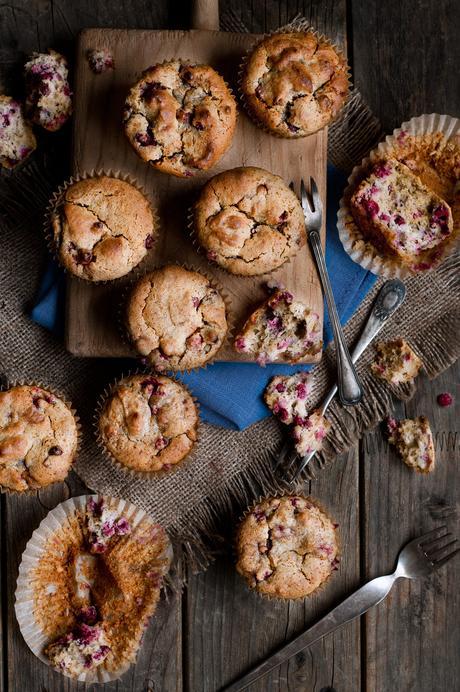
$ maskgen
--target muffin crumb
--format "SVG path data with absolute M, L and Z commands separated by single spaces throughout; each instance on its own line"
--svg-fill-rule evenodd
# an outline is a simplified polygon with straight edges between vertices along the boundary
M 420 416 L 414 419 L 406 419 L 398 421 L 393 418 L 387 419 L 388 441 L 395 446 L 397 452 L 406 465 L 420 473 L 428 473 L 434 470 L 435 464 L 435 453 L 432 433 L 428 419 L 424 416 Z
M 88 63 L 92 71 L 96 74 L 101 74 L 109 70 L 115 69 L 114 59 L 111 53 L 106 49 L 92 49 L 87 52 L 87 57 Z

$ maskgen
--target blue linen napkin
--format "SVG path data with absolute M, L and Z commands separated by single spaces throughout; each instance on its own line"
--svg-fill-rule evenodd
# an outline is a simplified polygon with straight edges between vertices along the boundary
M 181 375 L 181 379 L 190 389 L 199 402 L 202 417 L 205 421 L 231 429 L 241 430 L 271 414 L 263 401 L 262 394 L 270 377 L 276 374 L 291 374 L 300 370 L 311 370 L 312 366 L 267 365 L 264 369 L 256 364 L 223 362 L 214 364 L 203 370 Z M 340 318 L 343 325 L 351 317 L 375 282 L 376 277 L 352 261 L 344 250 L 339 238 L 336 226 L 337 211 L 347 176 L 329 164 L 328 169 L 326 262 Z M 58 335 L 62 333 L 64 317 L 64 275 L 54 261 L 50 261 L 42 281 L 36 303 L 31 312 L 33 320 Z M 330 323 L 325 305 L 324 340 L 325 345 L 333 339 Z

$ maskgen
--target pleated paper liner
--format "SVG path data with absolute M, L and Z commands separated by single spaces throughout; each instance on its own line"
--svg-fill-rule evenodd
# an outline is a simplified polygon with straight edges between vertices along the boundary
M 215 68 L 210 65 L 205 65 L 194 60 L 188 60 L 184 58 L 175 58 L 173 59 L 166 59 L 160 62 L 150 66 L 143 70 L 140 77 L 129 87 L 129 91 L 141 81 L 147 72 L 156 67 L 167 65 L 173 62 L 180 62 L 182 66 L 199 67 L 210 67 L 223 81 L 235 105 L 235 122 L 232 136 L 225 147 L 220 156 L 212 165 L 207 168 L 200 169 L 196 168 L 194 173 L 189 176 L 185 173 L 183 174 L 167 171 L 155 165 L 156 162 L 141 156 L 138 149 L 134 145 L 131 140 L 126 131 L 125 123 L 123 122 L 123 129 L 126 139 L 136 154 L 144 163 L 149 164 L 156 170 L 164 174 L 179 178 L 197 177 L 200 173 L 206 173 L 218 164 L 228 151 L 232 145 L 238 121 L 239 114 L 238 109 L 238 103 L 232 89 L 220 73 Z M 124 103 L 126 106 L 126 98 Z
M 94 169 L 80 175 L 76 175 L 63 182 L 54 193 L 50 200 L 45 214 L 44 227 L 45 237 L 49 251 L 55 260 L 66 273 L 73 278 L 84 282 L 97 285 L 117 282 L 124 278 L 134 270 L 145 266 L 158 239 L 159 231 L 159 219 L 156 207 L 149 193 L 129 174 L 125 174 L 118 170 L 112 170 Z M 80 276 L 75 274 L 62 264 L 54 237 L 52 222 L 53 215 L 63 203 L 67 190 L 76 183 L 93 178 L 100 178 L 109 177 L 129 184 L 135 189 L 147 200 L 152 216 L 152 248 L 146 248 L 145 254 L 137 264 L 126 269 L 125 273 L 112 279 L 93 280 L 85 276 Z
M 76 435 L 77 439 L 71 463 L 68 470 L 67 477 L 72 469 L 80 449 L 82 437 L 81 425 L 79 417 L 76 410 L 72 406 L 71 402 L 59 391 L 40 382 L 30 381 L 21 380 L 5 383 L 0 385 L 0 391 L 4 392 L 16 387 L 23 386 L 36 387 L 50 394 L 63 402 L 71 414 L 75 422 L 76 428 Z M 44 488 L 48 488 L 59 483 L 63 483 L 65 479 L 54 481 L 45 486 L 39 486 L 21 491 L 5 487 L 0 485 L 0 493 L 14 495 L 31 495 Z
M 71 498 L 55 507 L 42 521 L 38 528 L 34 531 L 23 553 L 20 565 L 15 595 L 15 611 L 21 633 L 30 649 L 44 663 L 50 667 L 50 662 L 44 652 L 45 647 L 51 642 L 35 617 L 36 601 L 36 591 L 34 585 L 34 573 L 42 558 L 53 550 L 59 550 L 59 543 L 53 544 L 51 540 L 57 532 L 66 527 L 72 532 L 74 525 L 77 531 L 76 517 L 84 512 L 89 498 L 96 500 L 103 498 L 108 508 L 127 519 L 132 528 L 158 527 L 150 516 L 132 504 L 121 499 L 98 495 L 83 495 L 83 496 Z M 108 670 L 104 663 L 94 670 L 86 672 L 78 677 L 79 681 L 88 683 L 95 682 L 105 683 L 117 679 L 126 672 L 135 659 L 141 644 L 141 637 L 130 645 L 119 667 Z M 168 539 L 166 549 L 159 557 L 159 561 L 169 568 L 173 557 L 173 551 Z
M 352 90 L 351 73 L 349 65 L 343 52 L 339 47 L 323 34 L 317 31 L 306 19 L 296 18 L 290 23 L 272 32 L 265 34 L 263 39 L 259 39 L 253 43 L 251 47 L 247 50 L 243 57 L 238 70 L 238 90 L 241 104 L 249 118 L 259 127 L 269 134 L 283 139 L 294 140 L 309 136 L 318 132 L 324 128 L 339 120 L 343 116 L 344 109 L 350 99 Z M 339 58 L 343 59 L 346 66 L 346 73 L 348 85 L 347 92 L 342 104 L 335 115 L 322 127 L 320 127 L 307 135 L 297 135 L 294 133 L 288 136 L 271 129 L 260 120 L 247 102 L 242 86 L 243 77 L 245 72 L 248 61 L 256 47 L 264 40 L 277 34 L 283 34 L 286 33 L 297 33 L 301 34 L 310 33 L 315 36 L 317 40 L 325 43 L 336 52 Z
M 187 226 L 192 244 L 198 254 L 205 257 L 210 264 L 215 268 L 220 270 L 231 276 L 238 276 L 244 279 L 252 279 L 259 276 L 262 280 L 274 274 L 283 267 L 288 264 L 296 257 L 296 253 L 286 257 L 281 264 L 274 268 L 255 274 L 242 274 L 237 272 L 231 271 L 216 260 L 212 259 L 209 255 L 208 251 L 202 246 L 199 240 L 195 222 L 195 208 L 200 196 L 197 196 L 194 202 L 187 212 Z M 304 244 L 297 249 L 298 252 L 305 247 L 307 240 L 305 234 L 304 239 Z
M 98 400 L 93 421 L 93 426 L 95 435 L 98 445 L 107 461 L 123 473 L 129 479 L 134 480 L 136 479 L 147 480 L 153 483 L 157 480 L 173 474 L 176 470 L 181 469 L 194 463 L 197 458 L 197 445 L 199 440 L 200 430 L 200 419 L 199 404 L 186 385 L 184 385 L 176 375 L 158 373 L 152 370 L 147 370 L 143 371 L 139 370 L 134 370 L 116 379 L 103 391 Z M 173 464 L 167 464 L 168 468 L 164 468 L 154 471 L 140 471 L 130 467 L 118 460 L 110 451 L 107 447 L 106 443 L 101 434 L 99 423 L 102 412 L 107 402 L 119 385 L 123 383 L 126 379 L 136 375 L 147 377 L 164 377 L 171 380 L 180 386 L 190 397 L 194 403 L 197 416 L 197 422 L 195 428 L 196 437 L 193 443 L 191 450 L 179 461 Z
M 227 328 L 226 332 L 219 347 L 212 357 L 201 364 L 193 367 L 174 368 L 167 364 L 165 365 L 164 372 L 177 372 L 188 373 L 204 369 L 215 362 L 219 354 L 227 343 L 231 342 L 233 336 L 234 326 L 230 299 L 224 288 L 214 277 L 201 269 L 197 269 L 185 263 L 176 262 L 174 263 L 167 263 L 159 265 L 137 275 L 136 279 L 125 286 L 121 299 L 118 314 L 118 327 L 121 339 L 125 344 L 131 348 L 135 348 L 127 325 L 126 315 L 128 303 L 132 292 L 137 284 L 144 276 L 169 266 L 178 266 L 188 271 L 199 274 L 208 280 L 212 288 L 218 291 L 225 305 Z M 149 362 L 148 356 L 142 356 L 142 354 L 137 354 L 144 365 L 150 363 L 150 367 L 160 372 L 159 367 Z
M 252 513 L 261 503 L 268 500 L 286 498 L 299 498 L 304 500 L 318 509 L 332 522 L 336 529 L 338 526 L 329 515 L 328 512 L 317 499 L 310 496 L 295 492 L 278 491 L 267 495 L 261 496 L 249 506 L 243 513 L 238 520 L 236 529 L 234 533 L 233 550 L 235 565 L 238 561 L 239 554 L 238 545 L 237 546 L 241 526 L 246 517 Z M 333 574 L 338 568 L 340 561 L 340 542 L 336 531 L 337 549 L 337 554 L 335 559 L 337 562 L 337 566 L 333 567 L 327 578 L 315 589 L 310 593 L 303 596 L 291 597 L 286 597 L 269 594 L 259 591 L 257 587 L 250 587 L 245 577 L 240 574 L 248 590 L 264 600 L 275 602 L 304 601 L 311 598 L 326 586 L 329 582 Z
M 360 165 L 355 167 L 348 179 L 348 184 L 341 199 L 337 223 L 339 236 L 345 250 L 352 259 L 365 269 L 381 277 L 402 279 L 436 269 L 444 259 L 455 251 L 460 233 L 460 209 L 459 180 L 452 193 L 456 200 L 452 208 L 454 227 L 452 234 L 442 247 L 442 253 L 428 269 L 416 271 L 405 265 L 396 257 L 382 256 L 369 240 L 364 238 L 352 215 L 349 204 L 351 196 L 372 165 L 378 160 L 388 157 L 398 158 L 398 153 L 403 151 L 409 141 L 416 146 L 418 138 L 422 143 L 423 139 L 440 133 L 448 141 L 453 141 L 460 150 L 460 120 L 447 115 L 424 114 L 404 123 L 383 141 L 364 159 Z

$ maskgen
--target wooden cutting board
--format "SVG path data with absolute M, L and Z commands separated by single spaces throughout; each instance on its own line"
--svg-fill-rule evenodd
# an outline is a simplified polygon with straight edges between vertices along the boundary
M 238 328 L 254 306 L 266 296 L 262 285 L 269 277 L 234 277 L 210 265 L 203 256 L 197 253 L 190 240 L 187 228 L 187 212 L 205 181 L 220 171 L 244 165 L 259 166 L 281 176 L 287 183 L 294 181 L 298 190 L 301 176 L 308 182 L 312 175 L 316 180 L 324 202 L 326 197 L 326 168 L 327 130 L 300 140 L 285 140 L 269 135 L 254 125 L 241 109 L 235 134 L 231 147 L 213 170 L 189 179 L 180 179 L 156 171 L 139 159 L 125 138 L 121 121 L 122 106 L 129 87 L 138 79 L 142 70 L 155 63 L 179 57 L 195 62 L 209 64 L 221 73 L 235 92 L 237 71 L 242 55 L 258 37 L 254 35 L 201 30 L 183 31 L 157 31 L 90 29 L 82 32 L 78 41 L 75 81 L 75 103 L 73 153 L 73 174 L 79 175 L 92 170 L 118 171 L 130 174 L 148 191 L 157 204 L 160 220 L 160 236 L 148 259 L 147 268 L 168 262 L 180 262 L 213 275 L 224 287 L 231 300 L 232 314 Z M 117 326 L 117 314 L 125 280 L 100 286 L 69 278 L 67 288 L 66 317 L 66 344 L 69 351 L 78 356 L 115 357 L 134 355 L 120 338 Z M 292 261 L 271 274 L 269 278 L 282 283 L 323 318 L 323 300 L 317 272 L 309 249 L 304 246 Z M 95 76 L 87 65 L 86 52 L 92 48 L 108 48 L 114 57 L 116 69 Z M 219 353 L 219 360 L 249 360 L 244 354 L 237 354 L 229 344 Z M 317 362 L 320 355 L 304 362 Z M 322 236 L 324 246 L 325 231 L 323 227 Z

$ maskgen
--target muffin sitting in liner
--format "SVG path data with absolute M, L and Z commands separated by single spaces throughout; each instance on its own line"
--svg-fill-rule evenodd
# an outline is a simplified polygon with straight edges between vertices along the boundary
M 68 405 L 60 398 L 44 388 L 33 385 L 18 385 L 0 393 L 0 488 L 11 491 L 22 492 L 41 488 L 65 479 L 69 471 L 76 454 L 78 442 L 78 431 L 76 419 Z
M 257 275 L 272 271 L 294 256 L 305 243 L 305 224 L 300 204 L 296 196 L 280 177 L 256 167 L 245 167 L 226 171 L 210 179 L 204 187 L 194 208 L 194 231 L 198 241 L 210 260 L 214 261 L 231 273 L 246 276 Z
M 203 366 L 217 354 L 225 339 L 227 331 L 227 321 L 226 306 L 223 298 L 207 277 L 175 265 L 170 265 L 149 273 L 136 282 L 128 299 L 126 315 L 126 325 L 129 337 L 139 354 L 146 357 L 157 370 L 185 370 Z
M 320 352 L 322 347 L 321 328 L 318 314 L 314 312 L 306 305 L 295 299 L 292 293 L 283 289 L 276 289 L 268 299 L 257 309 L 253 312 L 244 325 L 240 333 L 235 339 L 234 346 L 238 352 L 257 355 L 257 362 L 263 366 L 268 362 L 279 361 L 294 363 L 306 358 L 314 356 Z
M 230 145 L 236 125 L 236 102 L 221 76 L 210 66 L 191 64 L 177 60 L 151 66 L 143 73 L 142 77 L 131 89 L 126 100 L 123 115 L 123 120 L 126 136 L 139 157 L 161 171 L 180 177 L 189 177 L 214 166 Z
M 239 524 L 236 538 L 237 570 L 245 579 L 249 587 L 266 596 L 288 599 L 302 598 L 311 594 L 325 582 L 338 565 L 338 542 L 336 532 L 337 527 L 323 510 L 318 507 L 315 500 L 293 495 L 264 499 L 252 506 Z
M 324 127 L 336 117 L 346 99 L 349 90 L 348 69 L 345 58 L 325 39 L 317 36 L 313 30 L 303 32 L 276 33 L 265 38 L 252 50 L 243 68 L 241 87 L 245 104 L 255 120 L 268 130 L 284 137 L 301 137 L 312 134 Z
M 49 536 L 35 567 L 27 576 L 34 596 L 31 615 L 48 642 L 44 647 L 44 652 L 52 666 L 69 677 L 83 679 L 89 682 L 97 679 L 102 668 L 107 679 L 114 679 L 124 672 L 135 659 L 146 624 L 157 607 L 163 577 L 169 569 L 172 553 L 168 537 L 162 528 L 145 515 L 143 519 L 132 524 L 129 516 L 124 516 L 122 508 L 127 504 L 111 498 L 90 497 L 85 505 L 67 514 L 67 521 Z
M 180 463 L 192 450 L 197 437 L 198 414 L 196 406 L 191 396 L 182 384 L 162 375 L 151 374 L 129 376 L 117 383 L 104 403 L 98 421 L 100 441 L 113 459 L 118 462 L 125 468 L 143 472 L 153 472 L 161 470 L 168 470 Z
M 154 217 L 150 203 L 138 189 L 129 183 L 113 177 L 103 175 L 87 178 L 70 184 L 58 200 L 51 213 L 52 243 L 59 261 L 66 269 L 77 277 L 91 281 L 106 281 L 119 278 L 127 274 L 142 260 L 154 243 L 156 233 Z

